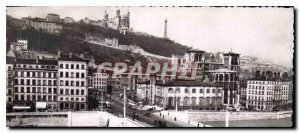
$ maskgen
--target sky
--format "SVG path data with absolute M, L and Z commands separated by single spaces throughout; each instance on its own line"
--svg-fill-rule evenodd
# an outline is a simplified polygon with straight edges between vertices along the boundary
M 293 31 L 294 16 L 292 8 L 248 8 L 236 7 L 232 8 L 201 7 L 67 7 L 60 6 L 56 7 L 7 7 L 7 14 L 17 18 L 25 17 L 29 16 L 34 17 L 45 17 L 49 13 L 58 13 L 62 18 L 67 17 L 73 17 L 76 21 L 87 17 L 94 20 L 103 19 L 104 12 L 107 11 L 110 18 L 115 16 L 115 11 L 120 8 L 121 14 L 125 14 L 128 11 L 130 11 L 130 25 L 133 30 L 137 32 L 143 32 L 154 35 L 154 36 L 163 37 L 164 29 L 164 21 L 166 17 L 168 21 L 167 30 L 169 38 L 184 45 L 206 51 L 207 52 L 227 52 L 231 51 L 239 53 L 242 55 L 254 56 L 269 63 L 273 63 L 293 68 L 293 61 L 294 44 L 293 42 L 294 38 Z

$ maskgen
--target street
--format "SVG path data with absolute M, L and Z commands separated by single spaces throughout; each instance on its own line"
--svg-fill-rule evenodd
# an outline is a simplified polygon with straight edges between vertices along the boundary
M 155 124 L 155 120 L 159 121 L 165 121 L 167 127 L 180 127 L 180 125 L 166 121 L 163 119 L 155 116 L 150 113 L 153 112 L 154 111 L 139 110 L 135 110 L 129 109 L 127 106 L 126 111 L 126 116 L 132 118 L 133 118 L 134 114 L 135 111 L 137 115 L 138 113 L 138 117 L 137 120 L 138 120 L 145 123 L 150 125 L 154 127 L 159 127 L 157 126 L 159 125 Z M 119 115 L 123 115 L 123 103 L 120 102 L 116 100 L 112 99 L 111 100 L 111 108 L 113 113 L 118 113 Z M 145 116 L 145 115 L 148 111 L 150 114 L 150 116 Z

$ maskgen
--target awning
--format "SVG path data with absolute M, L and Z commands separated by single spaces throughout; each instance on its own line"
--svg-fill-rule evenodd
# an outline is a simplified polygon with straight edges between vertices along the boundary
M 36 109 L 46 109 L 47 103 L 48 102 L 36 102 Z
M 13 109 L 16 110 L 25 110 L 30 109 L 30 106 L 13 106 Z

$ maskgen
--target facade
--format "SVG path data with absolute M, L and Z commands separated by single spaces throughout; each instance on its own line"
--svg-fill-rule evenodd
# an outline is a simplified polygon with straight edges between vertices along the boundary
M 239 54 L 231 52 L 223 54 L 224 58 L 223 59 L 224 65 L 222 69 L 218 69 L 210 71 L 208 71 L 209 75 L 212 79 L 212 81 L 223 86 L 224 90 L 223 93 L 223 104 L 226 105 L 233 105 L 238 104 L 240 103 L 239 98 L 240 100 L 240 92 L 239 79 L 240 67 L 239 58 Z
M 14 97 L 13 99 L 14 96 L 13 94 L 14 78 L 14 71 L 15 57 L 6 57 L 6 101 L 7 105 L 6 105 L 8 109 L 12 107 L 13 105 L 14 100 L 13 102 Z
M 87 78 L 88 80 L 87 65 L 87 61 L 74 55 L 73 56 L 71 52 L 69 55 L 60 55 L 58 59 L 58 76 L 59 74 L 58 81 L 59 84 L 58 89 L 58 97 L 59 109 L 60 111 L 65 110 L 85 110 L 86 108 L 88 89 L 88 85 Z
M 55 22 L 47 21 L 46 19 L 42 18 L 24 18 L 27 29 L 30 28 L 32 28 L 36 30 L 40 30 L 53 34 L 60 34 L 62 30 L 62 25 L 59 24 Z
M 246 107 L 250 108 L 254 107 L 260 110 L 266 110 L 271 111 L 277 107 L 281 106 L 282 105 L 287 105 L 291 99 L 289 99 L 289 95 L 292 93 L 290 91 L 292 90 L 291 86 L 291 82 L 289 81 L 263 80 L 248 80 L 247 83 L 247 94 L 246 99 L 247 97 Z
M 169 81 L 162 85 L 161 96 L 162 98 L 163 96 L 163 103 L 165 107 L 172 108 L 174 109 L 177 106 L 178 109 L 199 109 L 203 108 L 220 107 L 222 104 L 222 97 L 223 87 L 219 85 L 215 84 L 211 82 L 189 81 L 186 81 L 182 80 L 184 81 Z
M 176 56 L 172 55 L 172 59 L 171 60 L 172 66 L 177 65 L 178 72 L 177 75 L 181 75 L 182 69 L 186 68 L 187 76 L 190 77 L 191 77 L 192 72 L 195 71 L 197 76 L 203 77 L 204 69 L 204 65 L 205 59 L 204 57 L 205 51 L 197 50 L 189 50 L 185 55 L 180 57 L 181 56 Z M 188 66 L 185 66 L 186 65 Z M 194 70 L 195 69 L 197 70 Z
M 76 21 L 71 17 L 65 17 L 64 22 L 65 23 L 74 23 Z
M 49 13 L 46 18 L 47 21 L 51 22 L 60 23 L 60 16 L 57 14 Z
M 14 107 L 17 106 L 29 107 L 34 108 L 36 102 L 47 102 L 48 107 L 54 110 L 58 109 L 57 108 L 57 76 L 57 60 L 49 60 L 29 59 L 17 59 L 16 63 L 14 66 L 14 88 L 13 93 Z
M 107 73 L 97 72 L 98 73 L 93 73 L 92 81 L 93 89 L 97 89 L 99 90 L 97 91 L 102 93 L 103 91 L 103 94 L 106 94 L 107 90 L 107 81 L 108 77 Z

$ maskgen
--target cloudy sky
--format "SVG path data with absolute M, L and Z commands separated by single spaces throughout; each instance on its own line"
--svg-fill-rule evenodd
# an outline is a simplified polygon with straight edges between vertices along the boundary
M 47 13 L 56 13 L 64 17 L 73 17 L 76 21 L 86 17 L 96 20 L 102 19 L 105 9 L 109 14 L 110 18 L 115 16 L 115 10 L 119 8 L 122 14 L 130 10 L 131 18 L 130 23 L 134 31 L 145 32 L 162 38 L 164 29 L 164 19 L 168 18 L 168 37 L 182 44 L 210 52 L 217 52 L 219 51 L 228 52 L 231 48 L 233 52 L 237 52 L 243 55 L 255 56 L 263 60 L 290 67 L 292 67 L 293 51 L 293 25 L 294 21 L 293 10 L 292 8 L 223 8 L 201 7 L 194 7 L 190 8 L 182 7 L 100 7 L 7 7 L 7 14 L 19 18 L 28 16 L 35 17 L 46 17 Z

